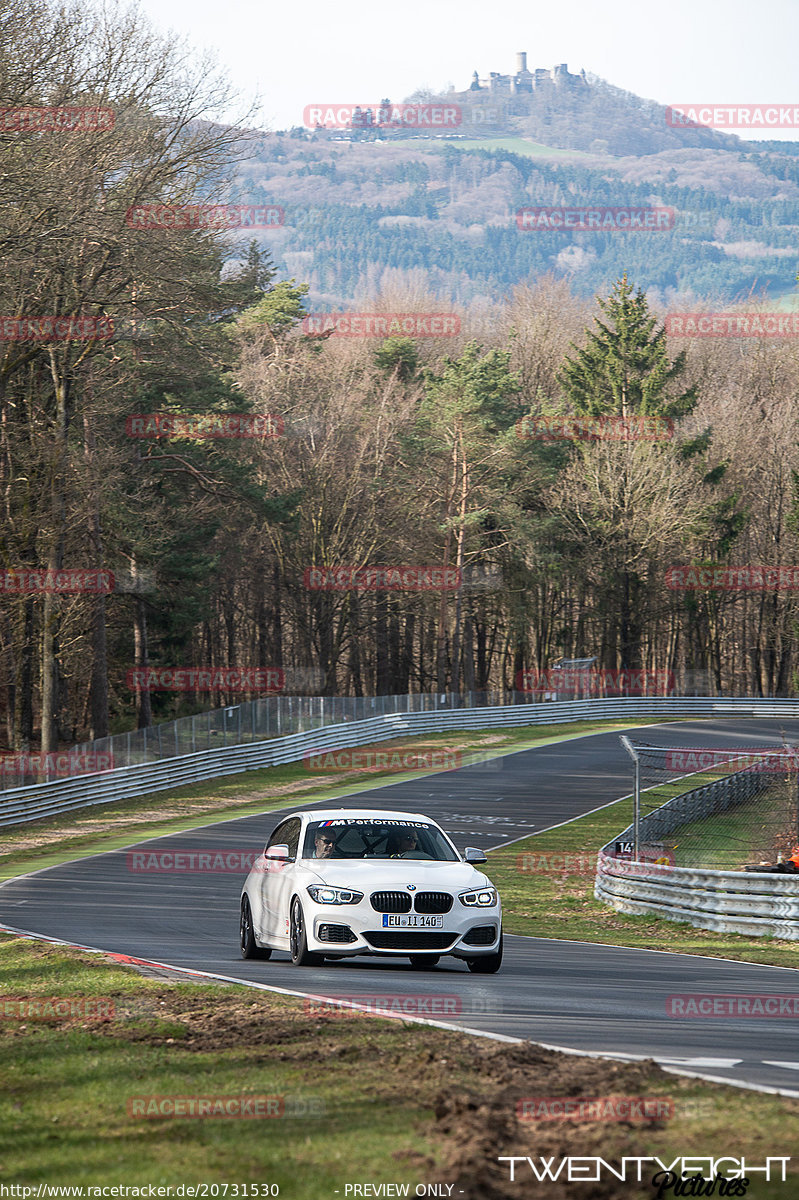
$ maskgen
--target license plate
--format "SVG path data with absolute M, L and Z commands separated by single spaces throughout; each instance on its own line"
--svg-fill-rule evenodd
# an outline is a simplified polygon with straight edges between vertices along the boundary
M 397 914 L 383 914 L 382 927 L 417 928 L 434 929 L 443 928 L 443 916 L 414 914 L 403 915 Z

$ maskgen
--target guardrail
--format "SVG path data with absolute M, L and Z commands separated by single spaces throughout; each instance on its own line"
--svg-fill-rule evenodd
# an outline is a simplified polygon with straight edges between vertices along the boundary
M 610 842 L 599 851 L 594 897 L 622 913 L 648 913 L 713 931 L 799 940 L 799 876 L 750 873 L 625 860 L 609 853 Z M 749 768 L 674 797 L 639 820 L 639 840 L 657 843 L 682 825 L 701 818 L 718 814 L 763 792 L 771 781 L 762 773 Z M 633 841 L 633 824 L 612 841 Z
M 300 761 L 307 754 L 428 733 L 606 719 L 623 721 L 647 718 L 715 717 L 720 715 L 799 717 L 799 701 L 693 698 L 648 698 L 531 703 L 487 707 L 449 708 L 421 712 L 391 713 L 378 717 L 315 728 L 302 733 L 204 751 L 118 768 L 110 771 L 11 789 L 0 794 L 0 826 L 17 824 L 97 804 L 109 803 L 239 772 Z
M 769 935 L 790 940 L 799 940 L 799 876 L 762 874 L 674 867 L 652 863 L 638 864 L 641 870 L 619 869 L 618 861 L 600 853 L 595 888 L 595 897 L 624 914 L 649 913 L 714 931 L 759 936 Z

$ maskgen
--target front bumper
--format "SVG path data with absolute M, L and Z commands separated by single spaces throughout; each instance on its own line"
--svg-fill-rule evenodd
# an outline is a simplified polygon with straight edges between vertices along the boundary
M 467 909 L 456 900 L 452 910 L 444 916 L 441 929 L 409 929 L 382 926 L 383 914 L 376 912 L 365 902 L 355 905 L 318 905 L 309 898 L 303 906 L 306 916 L 308 948 L 331 957 L 370 954 L 382 956 L 415 955 L 451 955 L 463 959 L 487 956 L 497 953 L 501 931 L 501 908 L 499 904 L 474 912 Z

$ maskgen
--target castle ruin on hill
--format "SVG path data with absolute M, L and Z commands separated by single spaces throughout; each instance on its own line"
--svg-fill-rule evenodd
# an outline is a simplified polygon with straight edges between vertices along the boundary
M 574 87 L 589 86 L 583 69 L 578 75 L 569 73 L 567 64 L 558 64 L 550 70 L 540 68 L 530 71 L 527 66 L 527 52 L 518 52 L 516 72 L 512 74 L 505 74 L 490 72 L 488 78 L 481 78 L 475 69 L 469 92 L 487 91 L 494 95 L 514 95 L 533 92 L 543 87 L 552 85 Z

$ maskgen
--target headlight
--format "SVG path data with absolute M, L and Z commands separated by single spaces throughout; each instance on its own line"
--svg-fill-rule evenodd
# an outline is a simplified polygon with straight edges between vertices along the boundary
M 462 893 L 459 896 L 460 901 L 463 905 L 471 907 L 488 907 L 496 905 L 498 897 L 496 889 L 492 887 L 474 890 Z
M 355 904 L 363 900 L 363 893 L 350 889 L 321 885 L 312 885 L 307 887 L 307 891 L 314 901 L 320 904 Z

